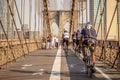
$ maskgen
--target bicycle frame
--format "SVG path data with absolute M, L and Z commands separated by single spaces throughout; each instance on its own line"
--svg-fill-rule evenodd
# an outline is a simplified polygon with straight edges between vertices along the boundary
M 68 48 L 65 42 L 64 44 L 63 48 L 64 46 L 65 55 L 67 58 L 68 54 Z
M 85 49 L 85 59 L 86 59 L 85 63 L 86 69 L 88 76 L 92 78 L 93 72 L 92 73 L 93 65 L 91 59 L 91 54 L 92 54 L 90 50 L 90 46 L 86 46 Z

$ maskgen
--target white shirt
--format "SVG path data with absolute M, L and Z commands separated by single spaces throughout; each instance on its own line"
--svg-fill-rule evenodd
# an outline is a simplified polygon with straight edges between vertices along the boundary
M 69 38 L 69 33 L 63 33 L 63 38 L 66 39 L 64 38 Z

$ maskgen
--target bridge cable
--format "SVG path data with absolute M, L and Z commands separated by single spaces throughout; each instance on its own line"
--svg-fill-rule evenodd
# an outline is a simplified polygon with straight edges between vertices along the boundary
M 24 30 L 22 24 L 22 20 L 21 22 L 20 16 L 17 5 L 16 0 L 14 0 L 16 9 L 17 10 L 17 14 L 20 22 L 21 28 L 25 42 L 27 48 L 28 54 L 30 52 L 28 46 L 27 41 L 25 37 Z M 7 0 L 7 1 L 8 1 L 9 0 Z
M 96 14 L 93 26 L 95 29 L 95 26 L 97 19 L 98 14 L 101 2 L 101 0 L 99 0 L 99 1 Z
M 87 0 L 86 1 L 86 22 L 88 22 L 88 12 L 87 5 L 88 7 Z
M 9 0 L 7 0 L 8 7 L 10 11 L 10 13 L 12 17 L 13 22 L 15 27 L 16 33 L 17 31 L 18 39 L 19 39 L 22 50 L 22 51 L 24 54 L 25 57 L 25 52 L 24 51 L 22 42 L 20 38 L 19 32 L 18 32 L 16 23 L 11 9 L 10 5 Z
M 82 16 L 82 29 L 83 27 L 83 16 L 84 18 L 83 11 L 83 0 L 82 0 L 81 4 Z
M 29 0 L 29 36 L 30 34 L 29 39 L 29 43 L 30 41 L 31 31 L 30 33 L 31 29 L 31 22 L 32 10 L 32 0 Z
M 117 11 L 118 3 L 116 3 L 116 4 L 112 18 L 109 26 L 107 34 L 103 42 L 103 44 L 104 46 L 107 39 L 112 25 L 115 15 L 116 11 Z M 101 58 L 103 54 L 104 53 L 101 53 L 100 58 L 101 60 Z
M 102 11 L 100 15 L 101 15 L 98 27 L 97 32 L 97 36 L 100 28 L 100 25 L 102 21 L 102 19 L 105 9 L 106 4 L 106 0 L 104 0 L 104 5 Z M 95 20 L 94 27 L 95 27 L 96 22 Z M 97 18 L 96 19 L 97 21 Z
M 36 9 L 37 5 L 36 0 L 35 0 L 34 7 L 35 10 L 34 15 L 34 22 L 35 20 L 34 25 L 34 40 L 36 44 L 36 45 L 38 49 L 38 44 L 36 38 L 36 34 L 35 36 L 36 32 L 36 16 L 37 18 L 36 14 L 37 8 Z
M 7 40 L 8 46 L 10 49 L 12 53 L 12 55 L 15 61 L 16 61 L 16 57 L 15 56 L 12 48 L 9 42 L 9 40 L 4 28 L 0 19 L 0 24 L 4 33 Z
M 117 16 L 118 20 L 117 18 L 118 22 L 117 20 L 118 24 L 118 44 L 119 48 L 118 46 L 118 51 L 115 59 L 111 68 L 113 68 L 114 67 L 116 62 L 119 57 L 120 59 L 120 40 L 119 42 L 120 38 L 120 33 L 119 29 L 120 31 L 119 24 L 119 18 L 120 20 L 119 13 L 119 6 L 117 5 Z M 119 0 L 117 0 L 117 3 L 118 5 L 120 2 Z

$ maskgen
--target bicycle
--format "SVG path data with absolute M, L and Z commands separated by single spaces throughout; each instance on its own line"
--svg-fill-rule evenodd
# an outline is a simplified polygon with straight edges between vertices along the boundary
M 93 76 L 93 64 L 91 60 L 91 49 L 90 51 L 91 43 L 89 46 L 85 46 L 85 62 L 86 72 L 88 76 L 88 77 L 92 78 Z
M 81 47 L 82 47 L 80 43 L 80 40 L 77 44 L 76 42 L 75 50 L 75 54 L 79 56 L 80 56 L 80 55 L 82 52 Z
M 80 44 L 76 46 L 75 49 L 75 53 L 76 55 L 80 56 L 81 52 L 82 53 L 81 49 L 81 45 Z
M 62 43 L 64 44 L 63 48 L 65 53 L 66 58 L 68 55 L 68 47 L 66 43 L 67 42 Z

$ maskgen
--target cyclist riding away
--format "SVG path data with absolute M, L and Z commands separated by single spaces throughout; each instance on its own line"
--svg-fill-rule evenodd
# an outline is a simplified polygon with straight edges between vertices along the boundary
M 63 45 L 63 49 L 65 45 L 63 44 L 65 43 L 67 47 L 67 51 L 68 50 L 69 40 L 69 33 L 65 28 L 63 35 L 62 33 Z
M 93 65 L 93 69 L 94 69 L 95 61 L 95 55 L 94 51 L 95 53 L 96 41 L 97 39 L 96 38 L 97 36 L 96 31 L 92 26 L 90 23 L 87 23 L 85 27 L 81 30 L 81 36 L 82 34 L 81 39 L 83 48 L 82 53 L 83 51 L 83 61 L 85 61 L 85 46 L 89 46 L 87 45 L 92 44 L 90 48 L 91 54 L 91 60 Z
M 76 40 L 76 32 L 74 30 L 74 33 L 72 35 L 72 42 L 73 48 L 75 48 Z
M 80 43 L 81 33 L 80 35 L 81 32 L 78 28 L 76 35 L 76 49 L 80 49 Z

